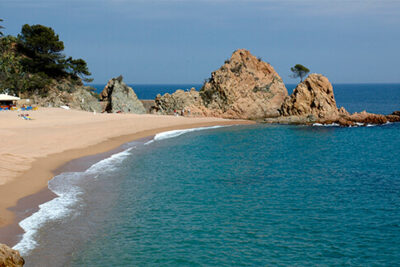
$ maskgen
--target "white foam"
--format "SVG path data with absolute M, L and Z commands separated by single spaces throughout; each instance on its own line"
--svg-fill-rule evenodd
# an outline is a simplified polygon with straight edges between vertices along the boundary
M 25 232 L 20 242 L 12 248 L 19 250 L 22 255 L 28 255 L 37 245 L 36 238 L 39 230 L 46 223 L 50 221 L 56 221 L 71 215 L 75 216 L 78 215 L 75 207 L 80 198 L 82 192 L 77 184 L 79 180 L 89 177 L 97 178 L 99 174 L 115 170 L 119 163 L 129 155 L 132 148 L 113 155 L 108 158 L 104 159 L 93 165 L 84 172 L 79 172 L 63 173 L 54 177 L 48 184 L 49 189 L 55 193 L 57 197 L 48 202 L 39 205 L 39 210 L 30 216 L 21 221 L 19 224 Z
M 214 129 L 223 127 L 227 127 L 225 126 L 212 126 L 210 127 L 203 127 L 193 128 L 181 130 L 175 130 L 163 132 L 155 135 L 153 140 L 151 141 L 150 141 L 145 144 L 148 144 L 152 142 L 154 140 L 155 141 L 157 141 L 172 138 L 182 135 L 189 132 L 199 131 L 203 130 Z
M 144 145 L 148 145 L 154 142 L 154 140 L 151 140 L 145 143 L 144 144 Z
M 313 126 L 315 126 L 322 127 L 320 126 L 327 127 L 336 127 L 341 126 L 337 123 L 325 124 L 318 123 L 314 123 Z

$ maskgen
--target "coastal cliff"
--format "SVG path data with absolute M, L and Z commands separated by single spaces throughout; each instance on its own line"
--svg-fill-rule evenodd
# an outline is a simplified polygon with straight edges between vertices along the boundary
M 0 244 L 0 267 L 19 267 L 24 265 L 25 263 L 24 259 L 22 258 L 17 250 L 12 249 L 4 244 Z
M 400 114 L 395 112 L 390 115 L 373 114 L 365 111 L 358 113 L 350 114 L 344 107 L 338 108 L 334 95 L 334 89 L 327 77 L 315 73 L 311 74 L 302 82 L 297 85 L 292 94 L 288 96 L 287 90 L 282 80 L 271 65 L 255 57 L 248 50 L 240 49 L 234 52 L 229 60 L 225 61 L 224 65 L 212 73 L 210 79 L 206 81 L 199 92 L 193 89 L 189 91 L 177 90 L 174 94 L 157 95 L 152 112 L 160 114 L 173 114 L 174 112 L 189 111 L 191 116 L 209 116 L 236 119 L 253 119 L 269 123 L 298 124 L 311 124 L 315 123 L 328 124 L 334 123 L 344 126 L 375 124 L 381 124 L 400 121 Z
M 187 92 L 179 90 L 172 94 L 166 94 L 162 96 L 157 96 L 154 111 L 160 114 L 170 114 L 174 110 L 190 109 L 192 114 L 202 116 L 210 116 L 235 119 L 256 119 L 268 117 L 275 117 L 279 116 L 279 109 L 282 103 L 288 94 L 285 86 L 281 78 L 271 65 L 255 57 L 248 51 L 244 49 L 239 49 L 234 52 L 229 60 L 228 60 L 217 70 L 211 74 L 211 78 L 206 81 L 199 92 L 192 90 Z
M 283 101 L 288 94 L 285 86 L 281 78 L 271 65 L 255 57 L 248 51 L 244 49 L 239 49 L 234 52 L 229 60 L 219 69 L 211 74 L 209 81 L 205 83 L 200 91 L 200 95 L 206 107 L 209 111 L 207 115 L 229 118 L 256 119 L 256 118 L 275 117 L 279 116 L 279 109 Z

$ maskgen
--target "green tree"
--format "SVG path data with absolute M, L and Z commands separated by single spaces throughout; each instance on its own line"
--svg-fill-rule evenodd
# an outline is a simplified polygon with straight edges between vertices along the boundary
M 43 72 L 50 77 L 59 77 L 65 75 L 65 65 L 63 64 L 65 56 L 61 53 L 64 49 L 64 43 L 58 39 L 59 37 L 52 28 L 41 25 L 31 25 L 25 24 L 22 28 L 21 33 L 18 37 L 19 43 L 19 51 L 26 56 L 22 62 L 27 71 L 35 73 Z
M 2 31 L 0 31 L 0 36 L 3 36 L 4 35 Z M 4 29 L 4 27 L 0 25 L 0 30 L 3 29 Z M 0 19 L 0 22 L 3 22 L 3 19 Z
M 308 74 L 310 70 L 304 66 L 300 64 L 296 64 L 295 66 L 291 68 L 291 71 L 294 73 L 289 77 L 296 78 L 300 77 L 302 83 L 304 77 Z
M 64 62 L 67 66 L 67 70 L 71 75 L 73 79 L 77 79 L 80 77 L 83 81 L 88 82 L 90 82 L 94 80 L 92 79 L 87 77 L 92 75 L 91 74 L 88 69 L 87 64 L 83 59 L 72 59 L 72 57 L 70 57 Z

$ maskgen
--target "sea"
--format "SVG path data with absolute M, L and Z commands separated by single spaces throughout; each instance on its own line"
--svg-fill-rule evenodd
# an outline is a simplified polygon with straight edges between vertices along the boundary
M 123 145 L 119 152 L 96 163 L 83 172 L 62 173 L 49 181 L 49 188 L 59 196 L 41 205 L 39 211 L 19 223 L 26 232 L 15 248 L 20 250 L 26 261 L 26 266 L 400 266 L 400 123 L 390 123 L 378 126 L 358 127 L 273 125 L 265 124 L 209 127 L 165 132 L 145 140 L 134 141 Z M 400 109 L 400 84 L 338 84 L 333 86 L 337 103 L 351 112 L 366 110 L 370 112 L 387 114 Z M 132 85 L 139 98 L 153 99 L 157 93 L 170 93 L 179 88 L 185 90 L 196 85 Z M 287 85 L 290 92 L 295 85 Z

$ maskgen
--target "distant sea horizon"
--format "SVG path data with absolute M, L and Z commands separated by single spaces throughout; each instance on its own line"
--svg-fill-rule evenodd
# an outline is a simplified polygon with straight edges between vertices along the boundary
M 400 110 L 400 83 L 337 83 L 333 85 L 335 97 L 338 107 L 343 107 L 351 113 L 358 112 L 365 110 L 372 113 L 389 114 L 396 110 Z M 133 88 L 139 99 L 144 100 L 154 100 L 157 94 L 174 93 L 177 89 L 190 90 L 193 86 L 196 90 L 200 90 L 203 84 L 148 84 L 136 84 L 128 83 L 128 86 Z M 103 90 L 106 84 L 102 84 L 88 84 L 88 86 L 94 87 L 96 92 L 99 93 Z M 297 85 L 297 84 L 287 83 L 285 85 L 290 95 Z

